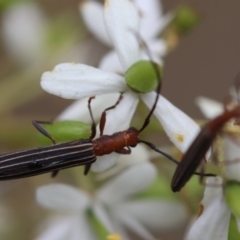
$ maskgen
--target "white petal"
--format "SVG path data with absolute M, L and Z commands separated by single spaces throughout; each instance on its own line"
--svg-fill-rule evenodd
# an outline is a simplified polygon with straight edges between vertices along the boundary
M 86 1 L 79 5 L 79 9 L 85 23 L 94 36 L 102 42 L 111 47 L 112 45 L 107 33 L 103 17 L 103 5 L 95 1 Z
M 223 194 L 222 184 L 222 180 L 221 177 L 208 177 L 206 181 L 206 187 L 204 192 L 204 196 L 202 201 L 201 203 L 204 207 L 204 209 L 206 209 L 218 195 Z
M 200 109 L 204 116 L 208 118 L 208 119 L 212 119 L 223 113 L 224 109 L 224 108 L 223 104 L 214 100 L 204 97 L 197 97 L 196 100 L 195 99 L 197 105 Z
M 153 29 L 151 31 L 151 27 L 149 30 L 148 28 L 148 35 L 153 37 L 153 36 L 157 37 L 157 35 L 159 35 L 166 27 L 172 20 L 174 17 L 175 16 L 173 12 L 170 12 L 166 14 L 160 18 L 155 21 L 155 24 Z
M 63 219 L 57 219 L 48 223 L 49 226 L 44 226 L 44 232 L 34 240 L 50 240 L 48 239 L 55 240 L 65 240 L 70 228 L 71 228 L 72 218 L 65 218 Z
M 89 204 L 90 200 L 88 196 L 85 192 L 79 190 L 79 189 L 71 187 L 67 185 L 61 184 L 50 184 L 38 188 L 36 192 L 36 199 L 39 204 L 46 208 L 54 210 L 63 211 L 71 211 L 74 213 L 77 211 L 82 211 L 86 209 Z
M 170 139 L 174 144 L 180 151 L 185 152 L 188 148 L 199 132 L 201 128 L 192 119 L 161 95 L 160 96 L 154 114 L 161 123 L 166 133 Z M 147 94 L 141 94 L 141 96 L 146 105 L 150 108 L 152 107 L 156 97 L 156 93 L 152 92 Z
M 142 35 L 145 40 L 148 40 L 154 37 L 155 37 L 156 33 L 157 21 L 159 20 L 162 10 L 160 6 L 160 1 L 158 0 L 150 0 L 146 1 L 142 0 L 134 0 L 139 10 L 140 14 L 140 26 L 141 32 L 140 30 L 141 37 Z
M 132 216 L 127 212 L 126 212 L 115 210 L 116 213 L 115 214 L 120 220 L 125 227 L 130 230 L 134 232 L 143 239 L 148 240 L 156 240 L 156 238 L 142 225 L 140 221 Z
M 132 216 L 143 224 L 148 228 L 160 231 L 161 230 L 166 230 L 177 227 L 182 226 L 186 221 L 188 217 L 188 213 L 185 206 L 175 201 L 169 201 L 161 199 L 154 200 L 139 200 L 129 201 L 125 203 L 118 205 L 118 210 L 123 212 L 127 212 L 128 214 Z
M 116 208 L 109 208 L 109 210 L 108 214 L 110 215 L 112 222 L 113 226 L 114 224 L 115 233 L 118 233 L 121 237 L 122 240 L 131 240 L 130 236 L 128 234 L 127 230 L 123 225 L 118 217 L 118 214 L 113 210 Z
M 115 51 L 111 51 L 104 55 L 100 62 L 99 67 L 101 69 L 107 71 L 118 73 L 123 73 L 123 69 L 118 57 L 117 53 Z
M 225 202 L 222 194 L 219 194 L 212 202 L 199 218 L 196 221 L 191 228 L 186 239 L 189 240 L 211 240 L 215 239 L 220 240 L 226 240 L 228 236 L 228 230 L 230 218 L 231 213 Z
M 126 166 L 136 164 L 143 163 L 150 160 L 150 152 L 148 148 L 147 150 L 147 147 L 143 145 L 138 144 L 136 147 L 132 148 L 131 149 L 131 154 L 127 155 L 121 155 L 118 160 L 118 164 L 121 166 Z
M 149 18 L 153 18 L 155 19 L 159 18 L 162 14 L 163 10 L 162 11 L 162 6 L 161 1 L 157 0 L 147 0 L 149 1 L 143 0 L 133 0 L 136 5 L 141 12 L 141 15 L 145 16 L 143 18 L 144 20 Z
M 8 52 L 17 60 L 21 63 L 30 64 L 37 61 L 42 56 L 43 52 L 42 46 L 43 38 L 43 34 L 45 26 L 45 17 L 39 5 L 35 2 L 20 2 L 22 3 L 15 2 L 18 4 L 14 4 L 9 8 L 4 10 L 2 17 L 2 33 L 3 41 L 5 45 Z
M 97 218 L 98 218 L 108 231 L 110 233 L 114 233 L 115 231 L 114 232 L 114 227 L 110 218 L 106 210 L 107 209 L 103 207 L 105 206 L 99 202 L 95 202 L 93 206 L 93 210 Z
M 91 169 L 94 172 L 100 172 L 104 171 L 115 164 L 117 159 L 119 158 L 119 154 L 115 153 L 110 153 L 112 154 L 108 155 L 97 157 L 97 161 L 96 161 L 92 164 Z
M 140 51 L 141 59 L 146 60 L 150 60 L 154 62 L 160 64 L 158 65 L 163 66 L 164 63 L 162 58 L 157 54 L 155 52 L 151 52 L 151 56 L 149 56 L 145 49 L 144 49 Z
M 98 176 L 98 179 L 105 179 L 113 176 L 117 174 L 124 169 L 129 166 L 150 161 L 152 155 L 149 148 L 142 144 L 143 145 L 139 144 L 136 147 L 132 148 L 131 149 L 131 154 L 122 155 L 118 155 L 117 162 L 117 164 L 111 168 L 107 171 L 106 171 L 101 175 Z M 160 154 L 156 155 L 159 156 L 159 155 Z
M 172 16 L 170 19 L 170 13 L 169 15 L 161 16 L 162 14 L 162 9 L 161 2 L 158 0 L 150 0 L 146 1 L 142 0 L 134 0 L 140 12 L 140 18 L 141 22 L 140 23 L 141 35 L 147 41 L 157 36 L 160 32 L 169 22 L 172 18 Z
M 98 95 L 108 93 L 121 92 L 125 90 L 126 86 L 125 82 L 123 77 L 114 73 L 103 71 L 93 67 L 81 64 L 68 63 L 64 63 L 56 66 L 53 71 L 49 72 L 45 72 L 42 76 L 41 81 L 41 85 L 44 90 L 52 94 L 65 98 L 72 99 L 76 99 Z
M 115 109 L 108 111 L 106 117 L 106 121 L 104 130 L 104 134 L 111 134 L 128 129 L 134 113 L 135 113 L 139 99 L 137 94 L 135 94 L 132 92 L 126 92 L 123 94 L 123 98 L 120 102 L 116 107 Z
M 163 56 L 167 54 L 168 48 L 167 50 L 167 45 L 166 41 L 165 41 L 161 39 L 159 39 L 149 42 L 149 47 L 151 52 L 160 56 Z
M 62 112 L 57 118 L 57 120 L 76 120 L 81 121 L 87 123 L 92 123 L 90 116 L 89 110 L 87 106 L 88 106 L 88 99 L 90 98 L 85 98 L 76 101 L 73 103 Z M 91 104 L 91 108 L 93 113 L 94 119 L 97 122 L 100 118 L 103 111 L 108 107 L 114 105 L 117 100 L 119 96 L 119 93 L 109 93 L 111 94 L 106 94 L 97 96 L 92 100 Z
M 123 67 L 124 71 L 134 63 L 139 60 L 139 45 L 138 40 L 136 34 L 139 30 L 139 19 L 138 12 L 136 8 L 132 2 L 128 0 L 106 0 L 104 8 L 104 18 L 108 34 L 111 39 L 115 49 L 117 51 L 119 59 Z
M 111 177 L 112 177 L 117 174 L 125 168 L 131 165 L 137 164 L 151 160 L 150 159 L 150 152 L 147 148 L 146 146 L 138 144 L 135 148 L 131 148 L 131 154 L 126 155 L 122 155 L 118 156 L 117 160 L 117 164 L 107 171 L 104 172 L 100 175 L 98 175 L 98 179 L 101 180 Z
M 233 180 L 240 181 L 240 173 L 239 175 L 240 169 L 240 153 L 239 140 L 236 136 L 236 139 L 234 138 L 229 137 L 225 136 L 224 139 L 224 159 L 226 160 L 225 167 L 225 174 L 227 179 L 229 180 Z
M 143 190 L 149 186 L 153 181 L 155 178 L 157 174 L 156 168 L 150 163 L 146 162 L 141 164 L 135 165 L 130 167 L 122 173 L 115 178 L 110 181 L 101 188 L 99 190 L 97 196 L 97 198 L 108 204 L 112 204 L 116 202 L 119 202 L 126 198 Z
M 45 230 L 40 236 L 35 239 L 38 240 L 64 240 L 68 239 L 70 240 L 89 239 L 94 240 L 97 238 L 93 235 L 93 231 L 90 228 L 88 223 L 83 215 L 79 215 L 79 216 L 74 215 L 74 216 L 61 219 L 59 219 L 52 221 L 47 224 L 48 226 L 45 224 L 44 228 Z

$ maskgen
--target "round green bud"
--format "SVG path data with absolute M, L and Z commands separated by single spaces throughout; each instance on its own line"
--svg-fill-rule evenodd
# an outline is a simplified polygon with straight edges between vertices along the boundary
M 235 181 L 228 181 L 225 188 L 225 198 L 227 203 L 229 207 L 235 215 L 239 218 L 240 216 L 240 203 L 239 205 L 240 199 L 240 183 Z
M 91 135 L 91 126 L 92 125 L 77 121 L 61 121 L 57 122 L 54 122 L 50 124 L 42 124 L 42 125 L 47 132 L 52 136 L 57 143 L 63 142 L 72 141 L 80 139 L 88 139 Z M 40 141 L 44 144 L 49 144 L 50 142 L 48 138 L 41 134 L 40 137 Z
M 190 7 L 186 5 L 181 5 L 183 6 L 178 7 L 175 13 L 175 16 L 173 20 L 173 24 L 177 30 L 179 34 L 185 34 L 196 27 L 198 24 L 200 19 L 198 14 Z
M 142 61 L 137 62 L 130 67 L 125 73 L 125 78 L 128 86 L 133 90 L 137 92 L 144 93 L 150 92 L 155 90 L 160 82 L 162 74 L 162 70 L 161 66 L 156 63 L 150 61 L 144 60 L 140 60 Z

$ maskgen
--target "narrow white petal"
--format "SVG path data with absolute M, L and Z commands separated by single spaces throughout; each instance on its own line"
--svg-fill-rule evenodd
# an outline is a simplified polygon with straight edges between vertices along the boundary
M 85 239 L 90 240 L 95 240 L 99 239 L 95 236 L 94 232 L 90 226 L 90 225 L 85 215 L 86 214 L 78 214 L 76 215 L 75 215 L 73 220 L 71 224 L 71 228 L 67 237 L 66 238 L 66 239 L 73 240 Z
M 187 221 L 188 215 L 187 210 L 185 206 L 175 201 L 169 201 L 162 199 L 158 199 L 154 200 L 139 200 L 129 201 L 121 204 L 117 207 L 119 211 L 126 212 L 142 223 L 142 224 L 148 228 L 160 231 L 161 230 L 166 230 L 178 227 L 183 225 Z
M 110 169 L 104 172 L 100 175 L 98 175 L 98 179 L 101 180 L 109 178 L 114 176 L 127 167 L 128 167 L 131 165 L 133 165 L 148 161 L 150 160 L 150 152 L 147 148 L 146 146 L 138 144 L 136 147 L 132 148 L 131 149 L 131 154 L 125 155 L 118 155 L 117 162 L 117 164 Z
M 160 95 L 158 103 L 154 113 L 157 118 L 161 123 L 166 133 L 170 139 L 174 144 L 180 151 L 185 152 L 188 148 L 199 132 L 200 128 L 194 120 L 193 120 L 183 112 L 161 95 Z M 148 94 L 141 94 L 141 96 L 146 105 L 150 108 L 152 107 L 156 97 L 156 93 L 153 92 Z
M 91 169 L 94 172 L 100 172 L 104 171 L 114 165 L 119 157 L 119 154 L 115 153 L 111 153 L 110 155 L 106 155 L 98 157 L 97 156 L 97 161 L 92 164 Z
M 234 138 L 233 138 L 226 136 L 224 138 L 224 159 L 226 160 L 225 167 L 225 174 L 228 180 L 233 180 L 240 181 L 240 154 L 239 139 L 238 137 Z
M 149 60 L 154 62 L 160 65 L 161 66 L 165 65 L 164 64 L 163 60 L 160 55 L 155 52 L 151 52 L 151 56 L 149 56 L 145 49 L 144 49 L 140 51 L 141 59 L 144 60 Z
M 147 16 L 143 19 L 148 18 L 152 18 L 156 19 L 160 17 L 161 16 L 163 11 L 161 1 L 157 0 L 147 0 L 149 1 L 143 0 L 133 0 L 133 1 L 139 9 L 144 16 Z
M 37 240 L 50 240 L 48 239 L 55 240 L 65 240 L 70 228 L 71 228 L 72 219 L 68 217 L 68 218 L 61 219 L 57 219 L 53 221 L 49 221 L 47 222 L 49 223 L 45 224 L 44 229 L 45 229 L 41 235 L 34 239 Z M 49 226 L 46 226 L 47 225 Z
M 131 240 L 131 238 L 128 234 L 127 230 L 123 224 L 122 223 L 118 216 L 118 214 L 115 210 L 115 208 L 109 208 L 109 212 L 108 212 L 112 220 L 112 224 L 114 225 L 115 232 L 119 234 L 120 235 L 122 240 Z
M 122 173 L 115 178 L 110 181 L 101 188 L 100 188 L 96 197 L 106 203 L 111 204 L 122 201 L 122 200 L 143 190 L 147 188 L 154 180 L 157 174 L 156 168 L 150 163 L 146 162 L 141 164 L 135 165 L 130 167 Z
M 141 31 L 140 32 L 144 39 L 148 40 L 156 36 L 158 32 L 158 26 L 157 28 L 158 22 L 161 18 L 162 13 L 162 9 L 161 2 L 158 0 L 147 0 L 149 1 L 143 0 L 133 0 L 136 5 L 139 11 L 140 15 L 140 27 Z
M 118 165 L 122 166 L 126 166 L 136 164 L 143 163 L 150 160 L 150 149 L 148 148 L 144 145 L 138 144 L 136 147 L 132 148 L 131 149 L 131 154 L 127 155 L 121 155 L 118 160 Z
M 111 134 L 128 129 L 130 125 L 130 123 L 137 107 L 137 105 L 139 101 L 138 95 L 133 93 L 134 92 L 126 92 L 123 94 L 123 98 L 120 102 L 116 107 L 117 108 L 108 111 L 106 117 L 106 121 L 104 130 L 104 134 Z
M 104 172 L 100 175 L 98 175 L 98 179 L 103 180 L 101 179 L 106 179 L 114 176 L 127 167 L 137 164 L 145 162 L 150 160 L 151 156 L 149 149 L 144 145 L 142 144 L 143 145 L 138 144 L 136 147 L 132 148 L 131 149 L 131 154 L 123 155 L 118 155 L 117 162 L 117 164 L 107 171 Z
M 215 239 L 220 240 L 226 240 L 228 235 L 228 230 L 230 218 L 231 213 L 225 202 L 222 194 L 219 194 L 211 203 L 207 208 L 207 209 L 203 211 L 202 215 L 198 218 L 191 228 L 188 234 L 186 239 L 189 240 L 211 240 Z
M 87 123 L 92 123 L 88 107 L 88 99 L 90 98 L 86 98 L 75 101 L 74 103 L 73 103 L 62 112 L 57 118 L 57 120 L 76 120 L 81 121 Z M 119 93 L 109 93 L 111 94 L 106 94 L 97 96 L 92 100 L 91 104 L 91 108 L 93 113 L 94 119 L 97 123 L 100 118 L 103 111 L 108 107 L 114 105 L 114 104 L 117 100 L 119 96 Z
M 173 19 L 175 15 L 174 12 L 169 12 L 163 16 L 156 21 L 155 25 L 156 25 L 152 31 L 151 32 L 152 35 L 155 35 L 156 38 L 158 33 L 159 35 L 167 26 Z
M 197 105 L 200 109 L 204 116 L 209 119 L 212 119 L 216 117 L 222 113 L 223 113 L 224 109 L 224 108 L 223 104 L 214 100 L 204 97 L 197 97 L 195 101 Z
M 138 40 L 136 34 L 139 30 L 139 19 L 138 12 L 136 8 L 132 2 L 128 0 L 106 0 L 104 8 L 104 18 L 108 34 L 111 39 L 115 49 L 117 51 L 119 59 L 123 67 L 124 71 L 134 63 L 139 60 L 139 45 Z
M 115 214 L 119 218 L 123 225 L 125 225 L 126 228 L 132 231 L 142 238 L 142 239 L 149 240 L 156 240 L 156 239 L 145 227 L 140 221 L 133 216 L 127 212 L 119 211 L 117 210 Z
M 201 203 L 204 207 L 205 210 L 219 194 L 223 194 L 222 184 L 222 180 L 221 177 L 208 177 L 206 181 L 206 187 L 204 192 L 204 196 L 202 201 Z
M 111 47 L 113 45 L 112 44 L 108 36 L 105 25 L 103 15 L 103 5 L 95 1 L 86 1 L 78 6 L 85 23 L 94 36 L 102 42 Z
M 56 66 L 53 71 L 49 72 L 45 72 L 42 76 L 41 81 L 41 85 L 44 90 L 52 94 L 59 96 L 63 98 L 73 99 L 77 99 L 97 95 L 108 93 L 121 92 L 125 90 L 126 84 L 123 77 L 114 73 L 103 71 L 93 67 L 82 64 L 67 63 L 63 63 Z
M 123 73 L 123 68 L 119 60 L 117 53 L 115 51 L 111 51 L 104 55 L 100 62 L 99 67 L 101 69 L 105 71 L 108 71 L 118 73 Z
M 77 211 L 82 211 L 86 209 L 89 204 L 90 200 L 87 194 L 84 192 L 76 188 L 74 188 L 70 186 L 62 184 L 50 184 L 38 188 L 36 192 L 36 199 L 39 204 L 44 207 L 49 209 L 61 211 L 69 211 L 74 213 Z
M 60 218 L 53 221 L 50 221 L 43 226 L 45 230 L 44 231 L 41 235 L 36 238 L 36 240 L 67 240 L 65 239 L 74 240 L 85 239 L 92 240 L 96 240 L 96 238 L 93 233 L 92 229 L 90 229 L 89 225 L 84 215 L 75 215 L 73 216 L 64 218 Z
M 104 205 L 99 202 L 95 202 L 93 206 L 92 205 L 93 209 L 93 210 L 97 218 L 98 218 L 108 231 L 110 233 L 114 233 L 115 231 L 114 232 L 114 227 L 111 219 L 110 218 L 110 217 L 107 212 L 106 207 L 105 209 Z
M 160 56 L 165 56 L 167 54 L 168 48 L 167 50 L 167 45 L 166 41 L 165 41 L 161 39 L 156 39 L 158 40 L 153 40 L 149 42 L 149 47 L 151 52 Z

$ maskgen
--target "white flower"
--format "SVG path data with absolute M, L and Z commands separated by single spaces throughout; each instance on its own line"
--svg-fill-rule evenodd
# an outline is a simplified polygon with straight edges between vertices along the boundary
M 201 214 L 196 221 L 192 226 L 186 238 L 186 240 L 227 240 L 228 238 L 228 230 L 231 212 L 226 203 L 224 199 L 222 185 L 222 181 L 220 177 L 214 178 L 208 178 L 206 182 L 206 187 L 204 195 L 201 205 L 200 210 L 203 209 Z
M 240 220 L 237 216 L 236 217 L 228 206 L 225 198 L 224 189 L 222 183 L 222 179 L 219 177 L 212 177 L 207 179 L 206 186 L 203 199 L 200 206 L 200 215 L 191 227 L 185 239 L 188 240 L 211 240 L 215 239 L 222 240 L 228 240 L 229 232 L 234 230 L 229 227 L 231 214 L 235 218 L 237 225 L 238 230 L 240 233 Z
M 162 64 L 161 57 L 165 55 L 167 51 L 166 43 L 162 39 L 158 39 L 158 37 L 161 32 L 170 21 L 172 18 L 172 14 L 167 14 L 163 16 L 161 2 L 158 0 L 135 0 L 134 2 L 138 9 L 140 16 L 140 34 L 141 36 L 147 44 L 151 51 L 155 56 L 157 60 L 158 58 Z M 95 1 L 86 1 L 80 5 L 80 11 L 82 15 L 84 21 L 88 28 L 93 34 L 97 38 L 102 42 L 110 47 L 113 47 L 113 44 L 111 40 L 108 35 L 108 31 L 105 26 L 104 22 L 103 9 L 103 5 Z M 123 72 L 122 66 L 118 58 L 118 54 L 113 50 L 104 56 L 99 66 L 100 69 L 105 70 L 117 72 Z M 145 54 L 143 50 L 141 53 L 144 57 Z
M 45 26 L 45 17 L 40 7 L 37 3 L 22 2 L 13 5 L 8 9 L 4 13 L 2 17 L 2 34 L 4 43 L 8 51 L 19 63 L 23 64 L 31 64 L 36 62 L 42 56 L 43 48 L 42 50 L 43 38 L 43 33 Z
M 59 240 L 64 239 L 97 239 L 92 237 L 87 237 L 92 231 L 87 216 L 87 210 L 91 209 L 95 217 L 100 220 L 109 233 L 119 233 L 124 240 L 130 239 L 125 228 L 134 232 L 142 238 L 147 240 L 151 240 L 155 239 L 146 228 L 157 229 L 164 229 L 173 228 L 181 224 L 186 218 L 186 212 L 184 207 L 174 201 L 154 199 L 134 199 L 133 196 L 145 189 L 153 182 L 157 174 L 155 167 L 150 162 L 146 162 L 131 167 L 100 188 L 93 196 L 83 191 L 63 184 L 53 184 L 41 187 L 37 191 L 37 201 L 46 208 L 63 212 L 67 214 L 67 217 L 53 225 L 53 229 L 50 229 L 43 233 L 43 237 L 39 237 L 38 240 L 57 239 Z M 61 236 L 56 232 L 57 224 L 61 224 Z M 58 238 L 54 238 L 54 234 L 58 234 Z M 70 238 L 70 235 L 76 237 Z
M 108 112 L 105 125 L 104 134 L 112 134 L 119 131 L 126 130 L 129 126 L 133 115 L 135 111 L 140 97 L 148 107 L 151 109 L 156 98 L 156 93 L 152 92 L 145 94 L 138 94 L 130 89 L 127 85 L 123 76 L 111 72 L 105 71 L 81 64 L 66 63 L 57 65 L 52 72 L 45 72 L 42 77 L 41 84 L 42 88 L 48 92 L 64 98 L 77 99 L 97 95 L 124 92 L 123 99 L 114 110 Z M 120 1 L 116 0 L 110 0 L 106 2 L 104 13 L 105 22 L 107 31 L 111 39 L 117 53 L 123 69 L 125 71 L 135 63 L 141 60 L 141 51 L 136 37 L 130 29 L 135 32 L 139 32 L 139 16 L 137 10 L 131 1 L 125 0 Z M 199 126 L 193 120 L 162 96 L 160 96 L 156 109 L 154 113 L 163 126 L 171 141 L 184 153 L 199 131 Z M 114 153 L 107 156 L 99 157 L 97 161 L 93 164 L 92 169 L 96 171 L 101 171 L 106 169 L 115 163 L 118 154 Z M 109 106 L 113 105 L 109 103 Z

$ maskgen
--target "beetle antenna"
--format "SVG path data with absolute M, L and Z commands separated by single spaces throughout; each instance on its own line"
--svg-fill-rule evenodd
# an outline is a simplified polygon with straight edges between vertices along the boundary
M 164 156 L 171 161 L 178 165 L 180 162 L 168 154 L 160 150 L 153 144 L 149 142 L 142 140 L 138 141 L 141 142 L 148 146 L 153 150 L 156 152 L 157 152 Z M 198 175 L 204 177 L 214 177 L 217 175 L 210 173 L 194 172 L 195 175 Z
M 159 68 L 159 64 L 153 61 L 153 58 L 150 50 L 147 45 L 138 32 L 131 30 L 138 40 L 141 47 L 142 46 L 145 50 L 147 55 L 151 61 L 150 61 L 154 69 L 159 83 L 158 84 L 156 93 L 156 98 L 152 107 L 150 111 L 145 119 L 145 120 L 142 126 L 138 131 L 139 133 L 141 132 L 149 125 L 151 117 L 155 109 L 160 95 L 159 96 L 161 89 L 161 76 Z

